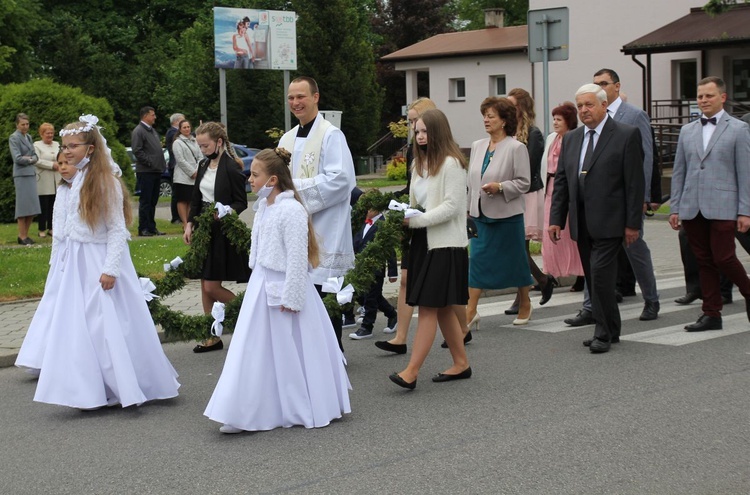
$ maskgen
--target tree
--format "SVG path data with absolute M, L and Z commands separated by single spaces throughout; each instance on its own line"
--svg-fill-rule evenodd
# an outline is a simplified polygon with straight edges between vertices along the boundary
M 529 0 L 455 0 L 453 7 L 455 11 L 456 19 L 455 21 L 456 27 L 462 30 L 470 30 L 483 29 L 485 26 L 484 13 L 484 9 L 497 8 L 502 8 L 505 10 L 504 19 L 504 26 L 512 26 L 525 25 L 527 22 L 527 14 L 529 7 Z
M 374 33 L 379 42 L 375 49 L 378 58 L 439 34 L 452 31 L 451 23 L 452 13 L 449 0 L 376 0 L 371 19 Z M 386 123 L 397 120 L 402 116 L 401 107 L 406 103 L 405 76 L 403 72 L 395 71 L 392 63 L 377 62 L 378 81 L 385 90 L 385 100 L 381 128 L 384 132 Z M 426 80 L 419 87 L 419 96 L 429 96 L 429 88 Z
M 734 6 L 741 3 L 747 3 L 747 0 L 709 0 L 707 4 L 703 7 L 706 12 L 711 15 L 716 15 L 725 12 L 730 9 Z
M 40 65 L 34 51 L 35 39 L 35 34 L 47 27 L 47 23 L 40 14 L 41 10 L 38 0 L 0 0 L 0 84 L 26 81 L 38 70 Z
M 353 154 L 363 154 L 375 139 L 379 126 L 383 95 L 376 80 L 374 52 L 369 42 L 372 38 L 367 16 L 362 14 L 360 8 L 371 9 L 366 3 L 355 4 L 355 0 L 295 0 L 292 7 L 298 16 L 297 28 L 298 74 L 315 78 L 319 85 L 321 94 L 320 109 L 343 110 L 342 127 Z

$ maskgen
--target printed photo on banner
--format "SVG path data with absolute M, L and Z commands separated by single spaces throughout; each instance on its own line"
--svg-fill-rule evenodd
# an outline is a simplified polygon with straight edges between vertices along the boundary
M 251 9 L 225 8 L 215 7 L 214 12 L 214 29 L 215 67 L 227 69 L 264 69 L 297 70 L 296 41 L 296 13 L 287 11 L 275 11 Z

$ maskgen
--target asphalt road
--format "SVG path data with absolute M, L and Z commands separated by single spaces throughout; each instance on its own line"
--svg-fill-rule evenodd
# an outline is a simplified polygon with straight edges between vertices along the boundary
M 568 328 L 559 321 L 577 311 L 581 295 L 558 289 L 547 307 L 536 307 L 529 327 L 513 327 L 502 312 L 509 304 L 510 295 L 480 301 L 483 318 L 468 351 L 474 375 L 469 381 L 435 384 L 428 378 L 449 366 L 449 354 L 435 344 L 413 393 L 396 387 L 386 376 L 404 367 L 409 356 L 391 356 L 375 348 L 373 340 L 346 341 L 353 413 L 323 429 L 296 428 L 225 436 L 202 414 L 219 375 L 227 351 L 194 355 L 190 343 L 165 344 L 166 353 L 180 374 L 180 397 L 135 408 L 86 412 L 32 402 L 36 381 L 17 368 L 0 369 L 0 461 L 0 492 L 7 494 L 110 494 L 356 493 L 621 494 L 750 494 L 750 328 L 741 298 L 724 310 L 725 330 L 688 335 L 681 329 L 700 315 L 698 304 L 680 308 L 671 301 L 683 293 L 681 276 L 672 273 L 659 276 L 663 315 L 654 322 L 639 322 L 640 300 L 628 297 L 620 307 L 623 317 L 623 341 L 607 354 L 593 356 L 581 344 L 594 327 Z

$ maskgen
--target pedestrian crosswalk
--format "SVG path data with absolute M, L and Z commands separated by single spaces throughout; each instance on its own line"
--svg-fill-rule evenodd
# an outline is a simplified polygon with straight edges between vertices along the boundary
M 619 305 L 623 331 L 621 339 L 623 341 L 675 346 L 681 346 L 750 331 L 750 326 L 742 303 L 738 304 L 743 309 L 740 313 L 723 316 L 723 331 L 692 332 L 685 332 L 684 326 L 694 322 L 700 314 L 700 304 L 682 306 L 672 303 L 671 299 L 662 299 L 660 318 L 650 322 L 640 322 L 639 317 L 643 309 L 643 301 L 639 295 L 635 298 L 627 298 L 625 303 Z M 539 332 L 556 333 L 576 330 L 583 327 L 572 327 L 565 324 L 562 319 L 574 316 L 580 307 L 582 300 L 582 293 L 574 293 L 558 291 L 546 305 L 541 307 L 535 304 L 539 297 L 532 297 L 533 311 L 531 321 L 522 327 L 512 325 L 512 317 L 507 317 L 506 322 L 488 324 L 487 319 L 492 316 L 503 315 L 505 310 L 511 305 L 512 298 L 480 304 L 478 308 L 483 321 L 481 328 L 490 328 L 494 326 L 504 328 L 513 328 Z M 657 280 L 660 292 L 684 287 L 684 280 L 681 275 Z M 639 327 L 649 326 L 652 328 L 632 333 L 628 331 L 636 322 Z M 572 308 L 569 314 L 559 315 L 564 306 Z M 664 318 L 668 315 L 679 315 L 678 323 L 675 324 L 676 317 Z M 545 314 L 555 313 L 555 316 L 545 316 Z M 559 311 L 547 311 L 556 307 Z

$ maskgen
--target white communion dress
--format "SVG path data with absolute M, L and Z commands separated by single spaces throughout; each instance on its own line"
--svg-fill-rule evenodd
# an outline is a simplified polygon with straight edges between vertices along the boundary
M 307 428 L 322 427 L 350 412 L 349 383 L 343 355 L 339 348 L 328 314 L 310 278 L 307 247 L 308 223 L 306 210 L 293 196 L 290 190 L 277 195 L 272 206 L 262 199 L 254 219 L 250 259 L 251 274 L 221 376 L 204 413 L 208 418 L 241 430 L 254 431 L 301 425 Z M 298 312 L 281 312 L 282 305 Z
M 66 217 L 66 206 L 71 185 L 66 183 L 58 187 L 56 192 L 52 223 L 53 234 L 51 254 L 49 263 L 50 267 L 45 284 L 43 295 L 33 317 L 16 360 L 15 365 L 24 369 L 34 375 L 39 375 L 47 341 L 48 332 L 52 324 L 52 317 L 57 298 L 61 296 L 59 291 L 60 281 L 62 274 L 59 264 L 60 247 L 64 245 L 64 229 Z
M 56 298 L 42 310 L 46 313 L 44 321 L 49 322 L 35 401 L 85 409 L 90 409 L 118 403 L 125 407 L 156 399 L 166 399 L 178 396 L 177 374 L 163 351 L 130 255 L 127 241 L 131 237 L 126 227 L 122 210 L 122 191 L 117 181 L 110 214 L 92 230 L 79 216 L 80 190 L 88 169 L 84 169 L 76 175 L 65 203 L 66 217 L 63 233 L 63 243 L 56 251 L 53 269 L 60 271 Z M 99 282 L 102 273 L 116 278 L 114 289 L 104 291 Z M 55 235 L 61 232 L 56 226 Z

